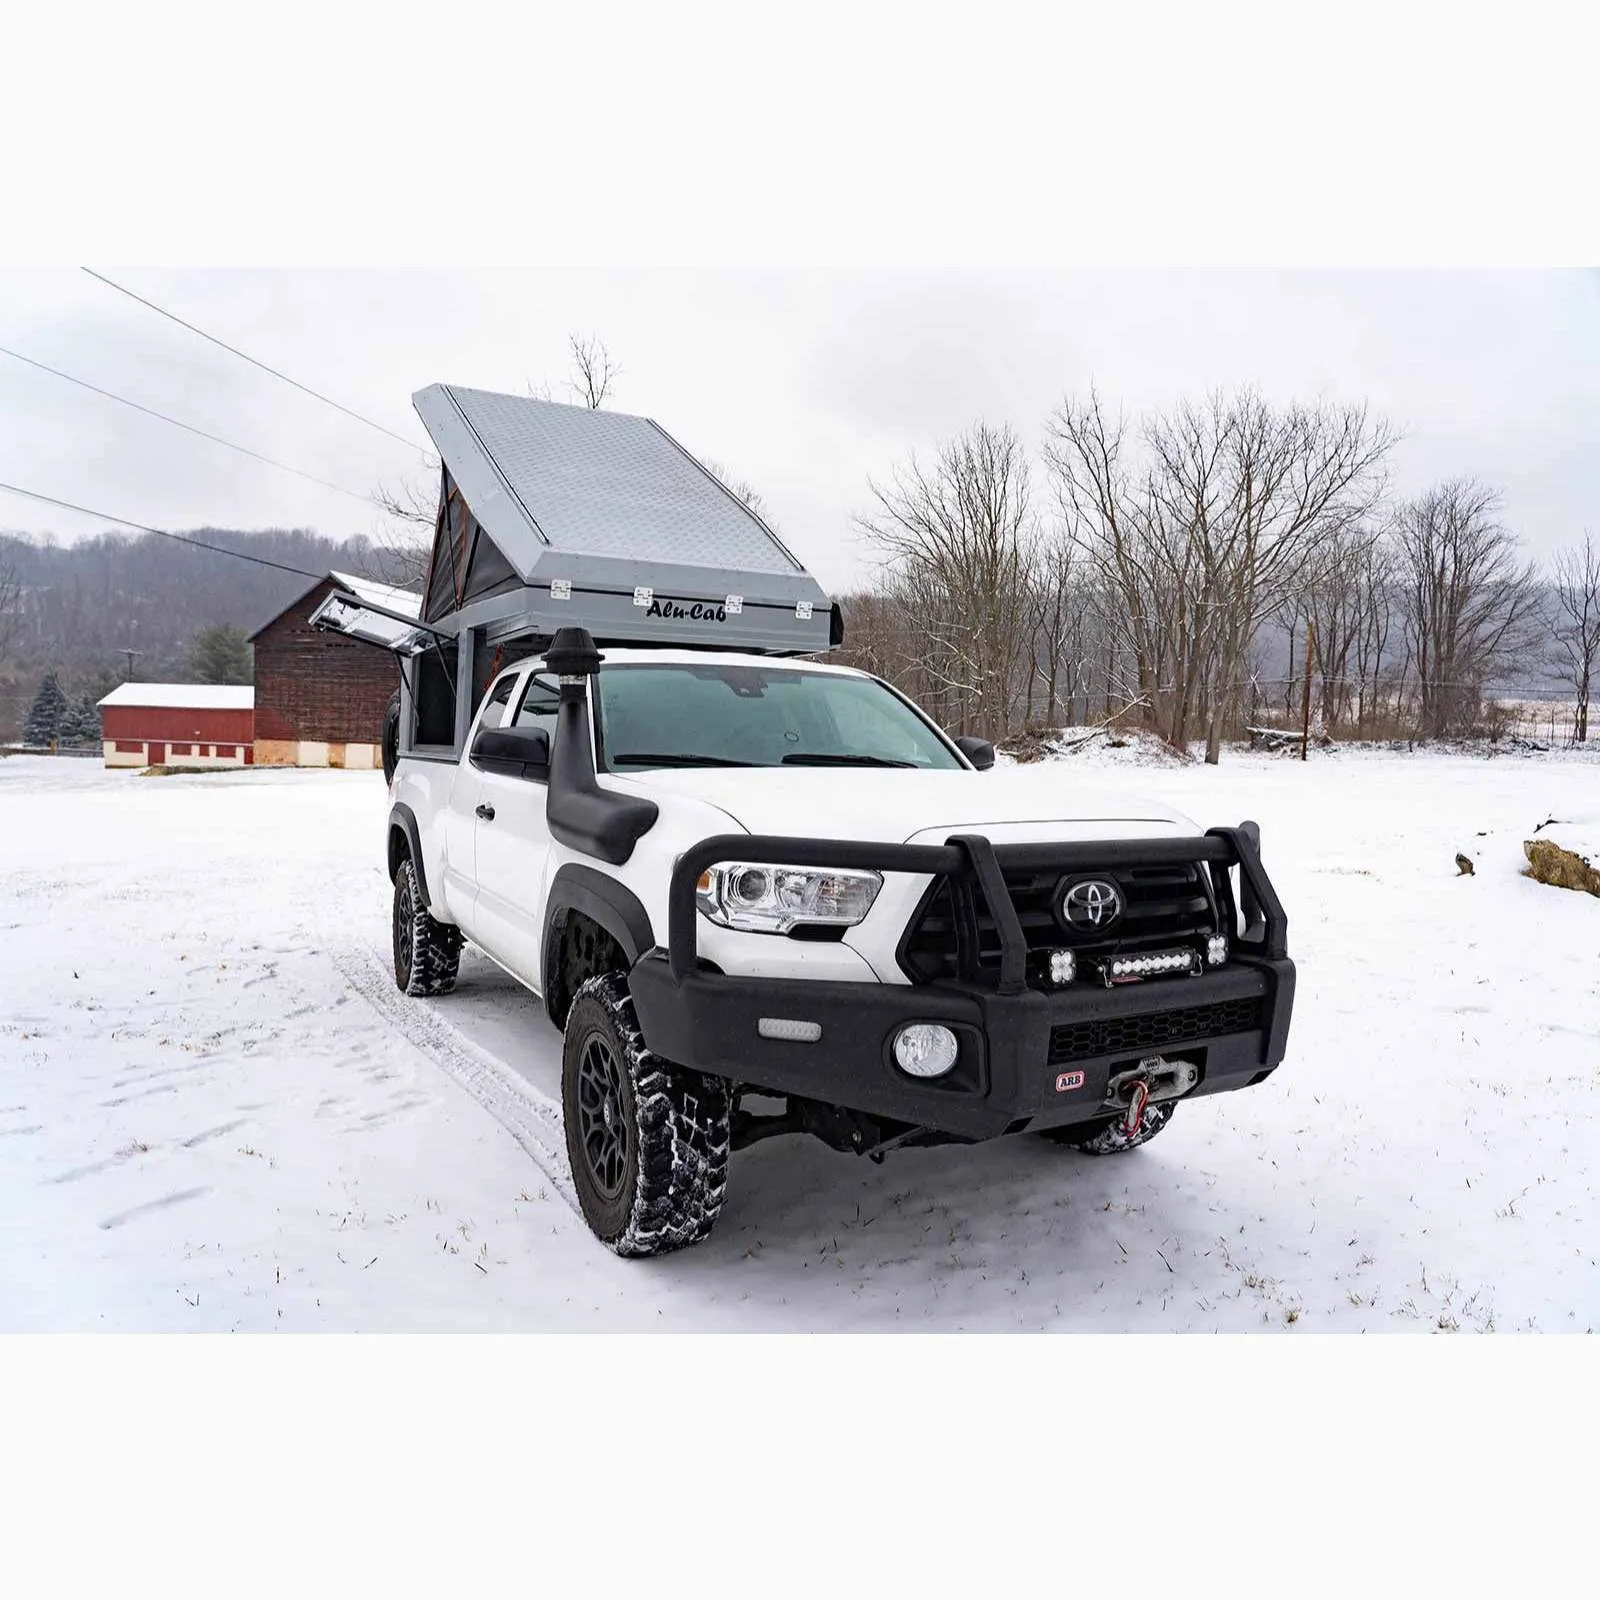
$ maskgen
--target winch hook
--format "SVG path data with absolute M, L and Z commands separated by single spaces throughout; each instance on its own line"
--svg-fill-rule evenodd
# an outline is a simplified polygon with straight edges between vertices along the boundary
M 1124 1136 L 1131 1139 L 1137 1136 L 1142 1125 L 1142 1120 L 1149 1098 L 1149 1085 L 1147 1080 L 1140 1080 L 1134 1084 L 1130 1098 L 1128 1113 L 1122 1129 Z

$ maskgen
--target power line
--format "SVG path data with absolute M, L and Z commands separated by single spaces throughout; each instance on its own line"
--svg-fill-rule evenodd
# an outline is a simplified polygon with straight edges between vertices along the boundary
M 208 432 L 8 348 L 0 345 L 0 353 L 27 365 L 173 426 L 336 492 L 370 505 L 379 504 L 372 497 L 356 492 L 264 455 L 249 448 Z
M 171 539 L 187 545 L 300 576 L 315 579 L 326 578 L 327 572 L 318 573 L 218 546 L 56 498 L 0 481 L 0 490 L 146 533 Z
M 190 323 L 90 268 L 83 266 L 80 270 L 111 288 L 282 381 L 427 457 L 429 453 L 422 447 L 382 425 L 279 371 Z

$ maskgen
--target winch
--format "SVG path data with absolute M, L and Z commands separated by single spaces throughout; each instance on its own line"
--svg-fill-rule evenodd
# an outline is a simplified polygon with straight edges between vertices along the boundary
M 1103 1104 L 1109 1109 L 1126 1113 L 1126 1130 L 1130 1136 L 1138 1129 L 1147 1104 L 1176 1100 L 1191 1091 L 1201 1079 L 1198 1064 L 1184 1060 L 1171 1060 L 1158 1056 L 1142 1058 L 1137 1065 L 1116 1073 L 1109 1079 Z

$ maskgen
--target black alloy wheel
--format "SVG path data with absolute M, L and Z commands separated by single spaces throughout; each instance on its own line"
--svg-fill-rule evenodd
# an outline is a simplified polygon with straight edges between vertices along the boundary
M 393 899 L 393 949 L 395 976 L 398 988 L 408 993 L 411 980 L 413 960 L 413 930 L 416 910 L 414 877 L 410 871 L 397 874 Z
M 599 1032 L 590 1035 L 582 1047 L 578 1071 L 579 1140 L 589 1175 L 602 1198 L 611 1202 L 619 1197 L 626 1181 L 631 1150 L 630 1119 L 624 1113 L 622 1071 L 612 1047 Z

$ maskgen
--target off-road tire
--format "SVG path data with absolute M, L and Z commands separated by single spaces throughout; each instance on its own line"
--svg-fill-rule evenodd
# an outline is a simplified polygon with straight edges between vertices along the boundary
M 394 881 L 393 940 L 394 975 L 399 990 L 412 997 L 430 997 L 451 993 L 457 981 L 462 938 L 458 930 L 433 918 L 422 903 L 413 862 L 408 854 L 401 860 Z
M 1130 1136 L 1124 1130 L 1126 1118 L 1122 1115 L 1042 1131 L 1044 1139 L 1095 1156 L 1118 1154 L 1138 1148 L 1152 1140 L 1170 1121 L 1177 1107 L 1172 1101 L 1146 1106 L 1139 1129 Z
M 400 713 L 400 694 L 396 690 L 386 708 L 382 727 L 381 744 L 382 767 L 387 785 L 392 783 L 398 760 L 399 721 Z
M 710 1233 L 725 1201 L 731 1143 L 731 1093 L 727 1081 L 676 1066 L 647 1051 L 622 974 L 612 973 L 591 978 L 579 988 L 567 1016 L 562 1069 L 562 1100 L 567 1148 L 580 1210 L 594 1235 L 621 1257 L 641 1257 L 662 1254 L 700 1241 Z M 610 1086 L 597 1100 L 596 1085 L 602 1080 Z

